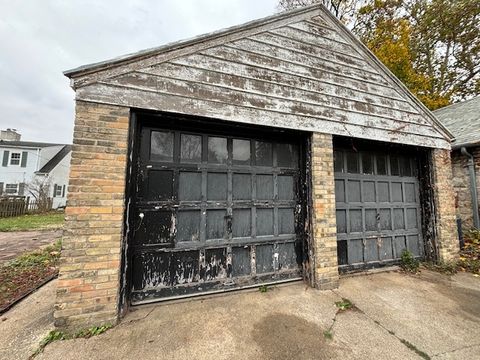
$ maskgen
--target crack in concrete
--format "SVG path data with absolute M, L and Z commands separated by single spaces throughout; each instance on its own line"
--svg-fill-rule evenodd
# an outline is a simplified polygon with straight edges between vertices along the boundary
M 382 329 L 388 332 L 388 333 L 399 341 L 406 347 L 410 350 L 415 353 L 419 356 L 426 359 L 431 359 L 432 357 L 425 352 L 417 348 L 416 345 L 411 343 L 407 340 L 400 337 L 393 331 L 389 329 L 385 326 L 380 323 L 379 321 L 374 319 L 361 309 L 354 303 L 352 302 L 353 306 L 368 319 L 372 321 L 378 326 Z M 332 290 L 336 295 L 343 298 L 343 296 L 337 291 L 336 290 Z
M 480 343 L 476 343 L 471 345 L 465 346 L 462 347 L 457 349 L 451 350 L 445 352 L 439 353 L 432 355 L 432 358 L 447 354 L 453 353 L 458 351 L 471 348 L 476 346 L 480 346 Z

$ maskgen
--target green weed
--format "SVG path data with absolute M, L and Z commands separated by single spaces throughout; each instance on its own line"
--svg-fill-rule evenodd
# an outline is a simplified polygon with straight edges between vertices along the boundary
M 419 270 L 420 265 L 420 261 L 414 257 L 414 256 L 411 252 L 407 250 L 403 250 L 401 256 L 401 263 L 400 265 L 403 270 L 407 272 L 413 273 L 417 273 Z
M 354 306 L 352 302 L 348 299 L 342 298 L 342 300 L 340 301 L 335 302 L 335 304 L 340 311 L 345 311 L 350 309 Z

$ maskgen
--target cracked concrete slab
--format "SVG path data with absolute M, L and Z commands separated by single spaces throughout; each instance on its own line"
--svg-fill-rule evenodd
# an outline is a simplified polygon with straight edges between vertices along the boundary
M 50 330 L 54 329 L 53 322 L 53 309 L 55 297 L 56 282 L 55 280 L 48 283 L 38 290 L 17 304 L 7 312 L 0 316 L 0 359 L 23 360 L 27 359 L 37 348 L 40 341 L 47 335 Z
M 478 335 L 480 328 L 480 280 L 467 273 L 460 273 L 451 277 L 428 271 L 423 271 L 418 275 L 407 275 L 400 273 L 384 273 L 363 277 L 361 281 L 357 278 L 344 278 L 337 294 L 352 299 L 355 303 L 368 317 L 377 322 L 400 338 L 409 342 L 417 348 L 431 356 L 479 344 Z
M 451 277 L 425 271 L 420 275 L 413 276 L 394 272 L 347 278 L 342 278 L 339 290 L 329 291 L 313 290 L 300 283 L 275 288 L 263 294 L 258 291 L 244 291 L 207 298 L 198 298 L 185 301 L 137 307 L 125 317 L 118 326 L 97 337 L 56 342 L 49 345 L 37 359 L 137 359 L 243 359 L 248 358 L 275 359 L 422 359 L 416 350 L 421 351 L 436 359 L 472 359 L 480 353 L 478 341 L 474 340 L 480 329 L 480 280 L 469 274 L 461 274 Z M 52 282 L 4 315 L 9 319 L 0 323 L 0 338 L 7 339 L 0 355 L 2 359 L 23 359 L 51 327 L 51 309 L 55 292 Z M 343 297 L 350 299 L 357 308 L 339 313 L 335 304 Z M 325 338 L 324 332 L 331 329 L 333 339 Z M 409 349 L 405 341 L 411 344 Z

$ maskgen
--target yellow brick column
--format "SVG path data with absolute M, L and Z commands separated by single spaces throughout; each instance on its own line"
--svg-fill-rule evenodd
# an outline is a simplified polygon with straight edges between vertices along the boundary
M 455 195 L 453 185 L 453 179 L 451 161 L 451 154 L 449 150 L 439 149 L 434 149 L 432 152 L 433 178 L 434 184 L 434 197 L 436 217 L 436 239 L 438 247 L 440 261 L 450 261 L 458 258 L 459 248 L 459 243 L 456 222 Z
M 54 317 L 56 326 L 73 331 L 78 329 L 117 321 L 124 203 L 129 121 L 129 112 L 128 108 L 77 101 L 72 155 L 66 213 L 66 219 Z
M 313 258 L 314 270 L 315 286 L 320 289 L 330 289 L 337 288 L 339 280 L 337 253 L 336 222 L 335 192 L 334 177 L 333 150 L 332 135 L 320 133 L 312 133 L 312 147 L 311 151 L 312 159 L 312 177 L 313 189 L 312 187 L 313 205 L 312 213 L 313 221 L 313 240 L 314 260 Z

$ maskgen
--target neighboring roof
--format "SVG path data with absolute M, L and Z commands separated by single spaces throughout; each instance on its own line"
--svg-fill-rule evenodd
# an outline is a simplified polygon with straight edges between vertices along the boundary
M 42 148 L 56 146 L 62 146 L 65 144 L 47 143 L 40 142 L 20 141 L 10 141 L 0 140 L 0 147 L 4 147 L 35 148 Z
M 480 145 L 480 96 L 468 100 L 444 107 L 433 112 L 440 122 L 450 130 L 455 137 L 455 140 L 451 147 L 456 148 L 464 146 Z
M 200 36 L 187 40 L 176 42 L 126 55 L 109 60 L 83 66 L 70 70 L 63 73 L 72 80 L 71 85 L 77 92 L 77 99 L 88 101 L 92 101 L 90 96 L 98 96 L 88 94 L 89 85 L 98 85 L 99 92 L 106 87 L 120 91 L 126 91 L 126 86 L 111 83 L 117 78 L 136 71 L 140 73 L 150 66 L 154 66 L 202 52 L 243 39 L 261 32 L 268 32 L 295 21 L 310 21 L 312 16 L 321 16 L 333 24 L 338 34 L 348 42 L 347 46 L 352 46 L 354 51 L 359 53 L 370 66 L 405 100 L 412 106 L 415 112 L 422 117 L 433 128 L 436 135 L 434 141 L 435 147 L 450 148 L 450 142 L 454 137 L 435 117 L 389 70 L 384 64 L 380 62 L 370 50 L 364 45 L 336 18 L 321 4 L 317 3 L 310 6 L 276 14 L 268 17 Z M 136 104 L 131 96 L 117 98 L 115 102 L 108 102 L 105 98 L 113 94 L 102 93 L 103 99 L 98 101 L 117 105 L 135 107 L 142 107 L 141 97 Z M 392 140 L 396 134 L 403 132 L 403 127 L 399 125 L 398 129 L 388 129 L 392 134 L 389 141 L 404 143 L 402 139 Z M 349 134 L 348 129 L 344 131 L 345 125 L 340 129 L 328 130 L 337 135 Z M 412 140 L 409 144 L 427 146 L 423 140 Z M 149 96 L 154 97 L 154 91 L 150 91 Z M 237 121 L 233 115 L 228 120 Z M 368 137 L 371 137 L 372 131 L 367 131 Z M 143 107 L 148 109 L 157 110 L 152 107 Z M 82 89 L 85 94 L 81 94 Z M 161 108 L 165 111 L 169 110 Z
M 37 173 L 41 173 L 44 174 L 48 173 L 54 169 L 61 161 L 61 160 L 65 158 L 72 149 L 72 145 L 65 145 L 60 151 L 43 166 Z

